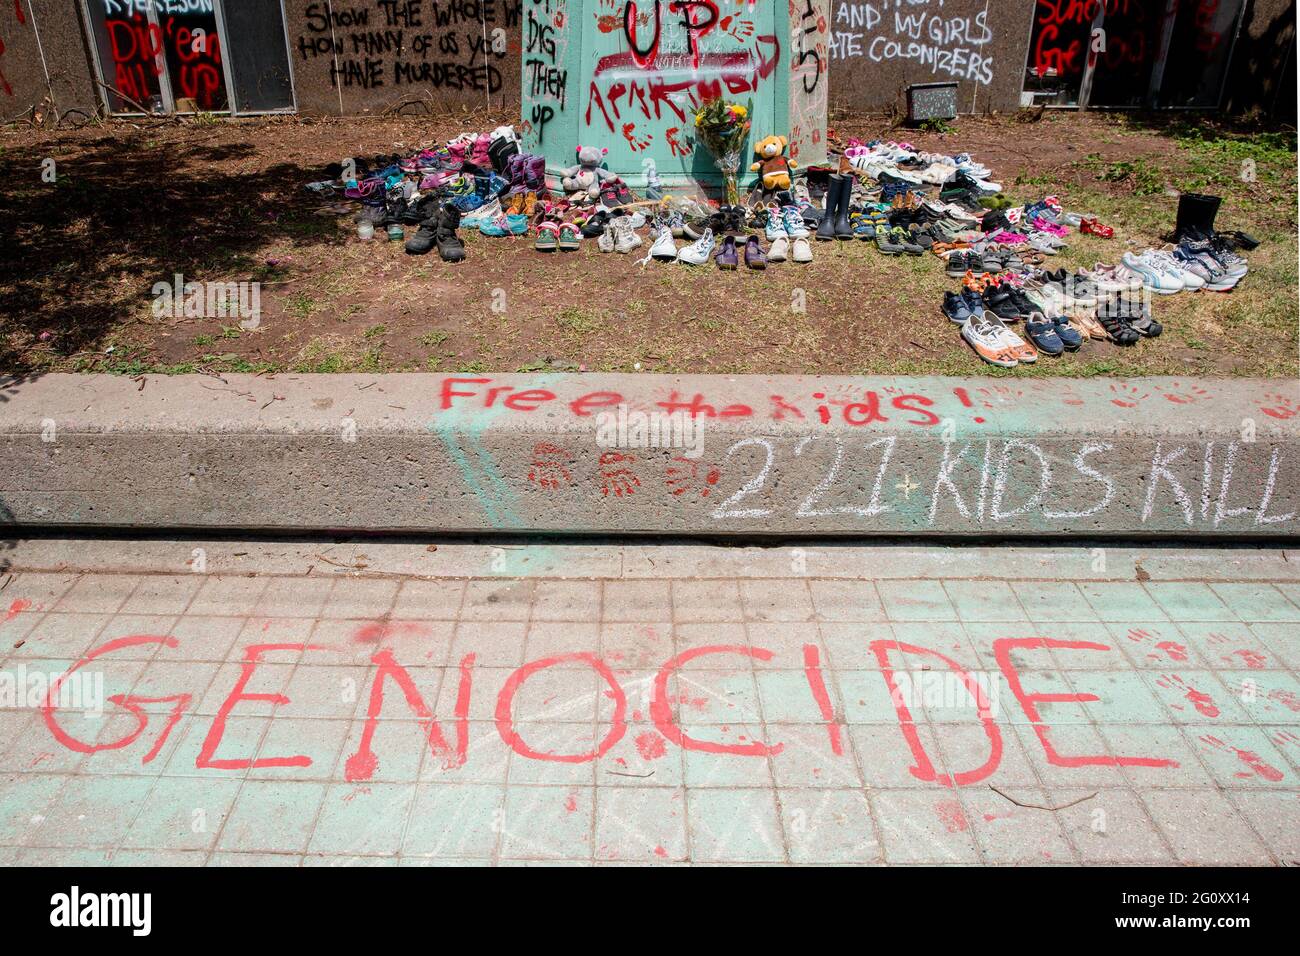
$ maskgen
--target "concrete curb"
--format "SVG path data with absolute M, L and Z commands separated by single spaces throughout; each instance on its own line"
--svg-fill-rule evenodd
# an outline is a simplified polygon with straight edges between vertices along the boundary
M 1102 380 L 609 375 L 404 375 L 123 377 L 56 375 L 6 385 L 0 411 L 0 522 L 11 525 L 198 529 L 727 535 L 896 535 L 1270 538 L 1294 536 L 1300 502 L 1300 384 L 1294 381 L 1174 379 Z

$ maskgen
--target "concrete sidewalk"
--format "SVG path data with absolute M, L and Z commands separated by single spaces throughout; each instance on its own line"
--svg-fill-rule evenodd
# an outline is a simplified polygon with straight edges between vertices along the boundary
M 1056 864 L 1151 863 L 1295 865 L 1300 855 L 1300 561 L 1284 550 L 808 547 L 758 549 L 584 545 L 222 542 L 30 541 L 0 555 L 0 813 L 0 863 L 366 865 L 496 864 L 915 863 Z
M 5 387 L 0 424 L 0 524 L 96 528 L 614 534 L 1037 537 L 1048 535 L 1248 539 L 1294 535 L 1300 511 L 1300 388 L 1294 380 L 901 378 L 532 374 L 528 375 L 399 374 L 140 377 L 53 375 Z

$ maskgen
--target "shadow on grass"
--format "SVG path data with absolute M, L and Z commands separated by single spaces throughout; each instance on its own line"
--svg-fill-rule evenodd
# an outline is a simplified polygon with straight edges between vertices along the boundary
M 54 154 L 56 181 L 42 181 L 42 164 L 48 154 L 38 145 L 5 149 L 0 156 L 0 209 L 5 210 L 0 235 L 0 373 L 21 376 L 72 358 L 99 359 L 109 337 L 149 306 L 152 285 L 181 273 L 186 280 L 256 280 L 267 265 L 258 252 L 286 239 L 296 248 L 342 244 L 346 233 L 335 218 L 316 214 L 321 202 L 303 188 L 306 182 L 330 177 L 324 167 L 283 163 L 248 173 L 216 169 L 212 163 L 256 156 L 257 146 L 244 142 L 215 145 L 151 142 L 147 131 L 68 144 Z

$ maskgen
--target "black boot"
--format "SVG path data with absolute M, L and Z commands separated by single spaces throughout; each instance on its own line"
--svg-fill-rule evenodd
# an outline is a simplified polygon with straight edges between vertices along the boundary
M 439 253 L 443 260 L 449 262 L 459 262 L 464 260 L 466 253 L 463 242 L 456 233 L 461 221 L 461 214 L 456 208 L 448 204 L 444 206 L 440 212 L 435 238 Z
M 833 226 L 834 236 L 837 240 L 850 240 L 854 238 L 853 230 L 850 221 L 851 196 L 854 179 L 852 175 L 843 175 L 840 180 L 839 189 L 840 197 L 838 202 Z
M 816 238 L 820 241 L 830 241 L 835 239 L 837 234 L 837 220 L 840 205 L 843 200 L 843 186 L 845 182 L 845 178 L 837 174 L 830 174 L 829 179 L 829 184 L 825 197 L 823 212 L 816 233 Z M 844 214 L 847 220 L 847 208 Z
M 434 212 L 430 217 L 421 222 L 418 229 L 406 242 L 404 246 L 406 253 L 413 255 L 423 255 L 428 253 L 434 245 L 441 213 L 440 210 Z
M 1179 200 L 1174 241 L 1180 241 L 1190 234 L 1200 234 L 1206 236 L 1214 236 L 1214 223 L 1222 201 L 1220 197 L 1201 194 L 1184 193 Z

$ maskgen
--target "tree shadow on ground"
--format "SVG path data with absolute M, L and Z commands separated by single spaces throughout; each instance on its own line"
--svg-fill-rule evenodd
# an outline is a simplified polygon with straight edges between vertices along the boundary
M 148 313 L 152 284 L 182 274 L 186 280 L 257 280 L 268 268 L 259 251 L 287 239 L 295 248 L 342 244 L 347 233 L 336 217 L 319 215 L 321 201 L 303 189 L 306 182 L 332 177 L 323 161 L 319 166 L 282 163 L 248 172 L 223 169 L 213 164 L 256 156 L 257 146 L 243 142 L 212 145 L 162 142 L 148 131 L 61 144 L 51 158 L 49 144 L 11 147 L 0 153 L 0 207 L 6 211 L 0 235 L 0 374 L 24 375 L 69 358 L 99 356 L 112 333 Z M 42 179 L 46 158 L 55 159 L 53 183 Z

